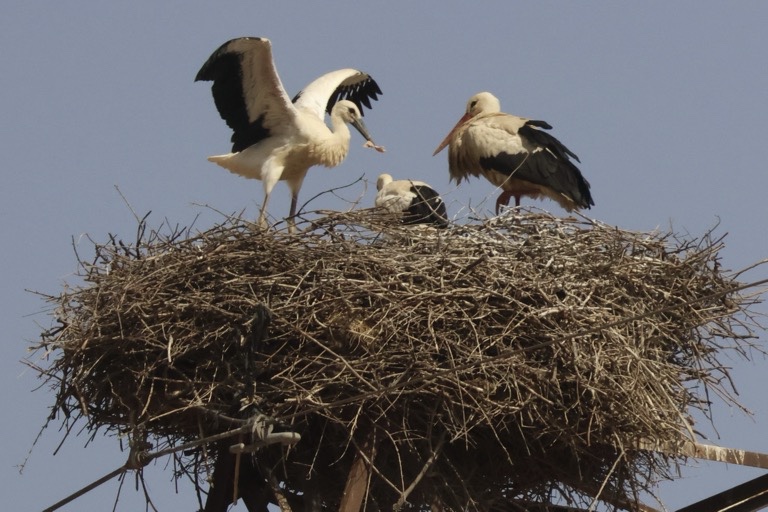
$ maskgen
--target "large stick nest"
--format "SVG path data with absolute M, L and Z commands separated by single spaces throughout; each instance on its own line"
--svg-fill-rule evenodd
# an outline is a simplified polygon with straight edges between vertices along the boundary
M 136 242 L 95 244 L 95 259 L 81 262 L 84 284 L 48 298 L 56 307 L 56 326 L 45 332 L 39 345 L 50 353 L 50 365 L 37 368 L 57 393 L 53 411 L 69 432 L 82 418 L 88 431 L 135 435 L 145 431 L 159 447 L 172 447 L 231 429 L 234 422 L 259 412 L 276 419 L 282 428 L 299 433 L 302 441 L 291 447 L 271 446 L 256 453 L 265 480 L 278 481 L 289 498 L 313 493 L 326 509 L 336 509 L 354 459 L 360 451 L 373 456 L 367 501 L 370 510 L 441 507 L 454 510 L 519 510 L 509 503 L 563 501 L 578 505 L 597 496 L 615 508 L 636 508 L 638 494 L 669 475 L 680 460 L 636 448 L 641 440 L 672 443 L 693 438 L 692 409 L 708 411 L 711 393 L 732 401 L 728 370 L 720 361 L 727 351 L 747 352 L 752 336 L 749 310 L 755 298 L 738 293 L 736 277 L 723 271 L 718 262 L 722 242 L 707 234 L 700 239 L 681 239 L 670 233 L 634 233 L 584 219 L 558 219 L 542 212 L 511 212 L 490 221 L 442 230 L 402 228 L 388 215 L 364 210 L 326 215 L 300 225 L 299 235 L 263 230 L 237 217 L 202 233 L 167 228 L 149 232 L 142 221 Z M 174 454 L 178 476 L 189 475 L 201 490 L 212 464 L 209 450 L 197 449 Z

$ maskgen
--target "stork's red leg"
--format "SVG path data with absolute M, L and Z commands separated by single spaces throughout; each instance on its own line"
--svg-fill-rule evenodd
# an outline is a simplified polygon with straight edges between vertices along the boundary
M 497 199 L 496 204 L 496 214 L 498 215 L 500 211 L 501 205 L 508 206 L 509 201 L 513 194 L 507 191 L 503 191 Z M 519 205 L 519 198 L 516 197 L 516 205 L 520 206 Z

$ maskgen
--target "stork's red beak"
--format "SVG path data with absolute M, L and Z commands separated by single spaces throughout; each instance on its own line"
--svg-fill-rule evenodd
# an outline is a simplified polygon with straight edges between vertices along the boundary
M 437 155 L 443 149 L 450 143 L 453 136 L 456 131 L 466 122 L 472 117 L 469 113 L 466 113 L 457 123 L 433 153 L 433 156 Z

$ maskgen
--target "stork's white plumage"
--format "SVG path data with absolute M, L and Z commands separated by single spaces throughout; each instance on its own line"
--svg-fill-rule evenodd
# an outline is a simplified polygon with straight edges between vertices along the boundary
M 537 198 L 544 196 L 554 200 L 568 211 L 578 208 L 589 208 L 594 204 L 590 191 L 590 185 L 570 158 L 579 161 L 578 157 L 553 136 L 542 130 L 552 128 L 548 123 L 519 117 L 501 112 L 499 100 L 489 92 L 482 92 L 469 99 L 465 114 L 433 153 L 434 156 L 449 144 L 449 170 L 451 178 L 458 183 L 470 176 L 483 176 L 496 186 L 503 190 L 496 203 L 496 212 L 514 196 L 517 207 L 522 196 Z
M 378 192 L 375 199 L 375 206 L 384 208 L 394 213 L 403 213 L 402 222 L 407 225 L 420 224 L 426 224 L 438 227 L 446 227 L 448 223 L 445 204 L 439 194 L 425 182 L 413 180 L 400 180 L 394 181 L 391 175 L 385 173 L 380 175 L 377 180 L 377 188 Z
M 219 113 L 233 131 L 231 153 L 213 156 L 208 159 L 234 173 L 262 181 L 265 195 L 259 217 L 260 225 L 266 226 L 266 208 L 271 192 L 278 180 L 286 181 L 291 191 L 291 206 L 288 220 L 289 230 L 293 230 L 298 194 L 308 169 L 315 165 L 334 167 L 343 161 L 349 150 L 350 134 L 347 124 L 354 126 L 366 140 L 366 146 L 382 151 L 381 147 L 375 145 L 362 121 L 362 107 L 371 108 L 370 100 L 376 100 L 381 91 L 375 81 L 366 73 L 353 69 L 340 69 L 321 76 L 309 84 L 291 100 L 284 89 L 273 62 L 270 40 L 264 38 L 246 37 L 227 41 L 213 53 L 198 72 L 195 81 L 212 81 L 212 94 Z M 330 129 L 324 124 L 325 111 L 330 114 Z

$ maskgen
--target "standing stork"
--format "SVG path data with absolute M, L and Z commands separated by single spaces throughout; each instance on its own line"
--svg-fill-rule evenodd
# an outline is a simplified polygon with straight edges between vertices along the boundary
M 590 191 L 590 185 L 570 158 L 579 161 L 578 157 L 553 136 L 543 130 L 552 128 L 548 123 L 519 117 L 501 112 L 499 100 L 489 92 L 480 92 L 468 100 L 465 114 L 436 149 L 433 157 L 449 144 L 449 170 L 451 178 L 459 184 L 470 176 L 483 176 L 503 191 L 496 202 L 496 213 L 514 197 L 516 206 L 520 205 L 521 196 L 528 196 L 536 199 L 543 196 L 551 198 L 568 211 L 578 208 L 589 208 L 594 204 Z
M 403 213 L 402 223 L 407 225 L 424 224 L 442 228 L 447 227 L 448 223 L 445 204 L 440 196 L 434 189 L 424 182 L 412 180 L 400 180 L 394 181 L 391 175 L 385 173 L 380 175 L 377 180 L 377 188 L 378 192 L 375 199 L 375 205 L 395 213 Z
M 375 145 L 362 120 L 362 107 L 371 108 L 370 100 L 376 100 L 381 89 L 367 73 L 354 69 L 341 69 L 325 74 L 309 84 L 291 100 L 283 86 L 274 65 L 270 42 L 267 38 L 245 37 L 227 41 L 211 55 L 196 75 L 195 81 L 212 81 L 212 94 L 218 112 L 233 131 L 231 153 L 213 156 L 207 159 L 234 173 L 262 181 L 265 194 L 259 217 L 260 226 L 266 227 L 266 207 L 273 188 L 279 180 L 285 180 L 291 191 L 291 205 L 288 221 L 289 231 L 295 230 L 294 219 L 299 191 L 309 168 L 316 165 L 335 167 L 343 161 L 349 151 L 350 133 L 347 124 L 354 126 L 366 140 L 366 146 L 382 151 L 381 147 Z M 325 111 L 330 114 L 330 129 L 324 124 Z

